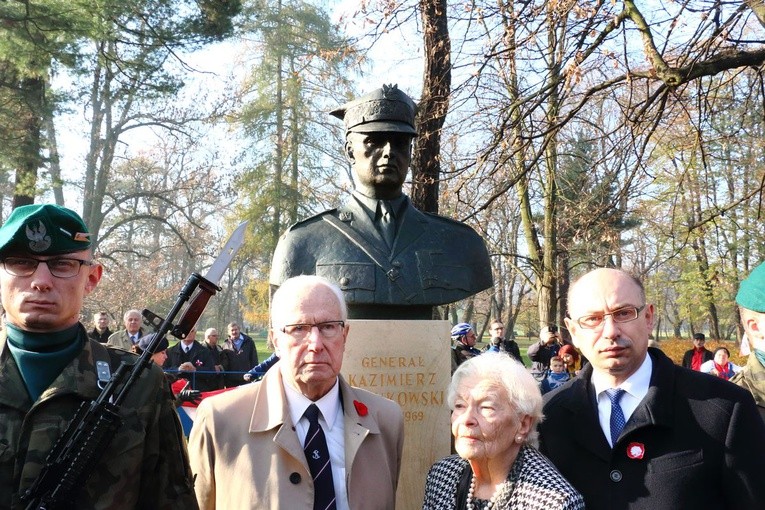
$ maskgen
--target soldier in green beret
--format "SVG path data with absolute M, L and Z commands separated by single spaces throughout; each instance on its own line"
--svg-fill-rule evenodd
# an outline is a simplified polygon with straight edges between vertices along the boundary
M 751 352 L 746 365 L 742 371 L 732 377 L 730 381 L 745 388 L 752 393 L 761 416 L 765 421 L 765 262 L 752 271 L 748 278 L 741 282 L 736 298 L 742 323 L 751 348 Z
M 314 274 L 327 278 L 341 288 L 348 304 L 350 318 L 377 319 L 432 319 L 433 306 L 454 302 L 468 297 L 492 285 L 491 265 L 486 247 L 482 239 L 471 227 L 451 219 L 417 210 L 402 190 L 410 165 L 412 142 L 417 133 L 415 126 L 416 105 L 412 99 L 394 85 L 385 85 L 334 110 L 331 115 L 343 120 L 346 131 L 345 152 L 351 167 L 355 191 L 341 207 L 325 211 L 290 227 L 280 240 L 273 255 L 270 282 L 273 290 L 290 277 L 305 274 Z
M 0 229 L 0 293 L 5 314 L 5 330 L 0 337 L 0 509 L 24 508 L 20 498 L 32 484 L 43 467 L 47 455 L 83 401 L 91 401 L 99 395 L 101 387 L 123 360 L 133 363 L 136 355 L 92 341 L 79 320 L 84 298 L 96 288 L 102 276 L 102 266 L 93 260 L 92 245 L 87 227 L 76 212 L 56 205 L 26 205 L 15 209 Z M 98 508 L 197 508 L 186 452 L 171 394 L 159 367 L 152 366 L 139 380 L 121 407 L 123 423 L 87 481 L 67 508 L 87 509 Z

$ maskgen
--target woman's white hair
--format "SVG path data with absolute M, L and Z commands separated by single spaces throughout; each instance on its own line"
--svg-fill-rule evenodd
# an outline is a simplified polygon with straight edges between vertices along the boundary
M 517 413 L 519 418 L 528 415 L 533 419 L 530 430 L 524 442 L 531 446 L 538 447 L 537 425 L 543 418 L 542 408 L 543 404 L 542 396 L 538 383 L 522 364 L 507 354 L 501 353 L 487 352 L 469 359 L 461 364 L 454 373 L 447 391 L 447 400 L 450 410 L 454 409 L 457 391 L 463 379 L 478 380 L 490 380 L 503 386 L 506 390 L 509 401 Z

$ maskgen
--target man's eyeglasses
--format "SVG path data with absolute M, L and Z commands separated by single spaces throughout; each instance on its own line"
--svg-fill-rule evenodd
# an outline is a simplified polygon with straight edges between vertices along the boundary
M 281 328 L 282 332 L 298 340 L 302 340 L 308 336 L 313 328 L 316 327 L 320 335 L 325 339 L 332 339 L 338 336 L 344 328 L 344 321 L 327 321 L 313 324 L 305 323 L 287 325 Z
M 93 261 L 82 260 L 71 258 L 55 258 L 43 260 L 39 259 L 24 257 L 6 257 L 1 261 L 6 272 L 12 275 L 22 277 L 27 277 L 33 275 L 40 263 L 46 264 L 50 272 L 54 277 L 61 278 L 70 278 L 78 275 L 82 265 L 93 266 Z
M 579 325 L 581 327 L 585 329 L 595 329 L 602 326 L 607 316 L 611 316 L 614 322 L 619 323 L 629 322 L 637 319 L 640 313 L 645 308 L 645 304 L 639 307 L 631 306 L 620 308 L 609 313 L 599 313 L 586 315 L 579 317 L 576 321 Z

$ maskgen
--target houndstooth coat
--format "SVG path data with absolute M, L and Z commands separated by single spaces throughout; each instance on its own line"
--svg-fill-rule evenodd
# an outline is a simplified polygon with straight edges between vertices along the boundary
M 513 491 L 497 502 L 496 510 L 583 510 L 585 507 L 583 498 L 559 473 L 549 460 L 532 447 L 522 446 L 509 477 L 515 482 Z M 471 477 L 468 462 L 455 454 L 436 462 L 430 469 L 427 477 L 423 510 L 458 510 L 464 507 L 465 493 L 458 494 L 458 487 Z

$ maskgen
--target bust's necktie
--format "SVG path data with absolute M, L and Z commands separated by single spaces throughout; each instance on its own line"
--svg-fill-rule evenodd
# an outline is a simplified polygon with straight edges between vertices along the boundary
M 304 451 L 314 483 L 314 510 L 336 510 L 336 503 L 331 466 L 329 454 L 325 435 L 318 421 L 319 409 L 315 404 L 311 404 L 303 414 L 309 421 L 309 427 L 304 446 Z
M 615 446 L 620 435 L 626 423 L 625 417 L 619 402 L 626 391 L 622 389 L 607 389 L 606 393 L 611 402 L 610 430 L 611 434 L 612 446 Z
M 390 248 L 392 248 L 395 237 L 395 220 L 390 202 L 381 199 L 379 202 L 380 213 L 379 228 L 384 239 Z

